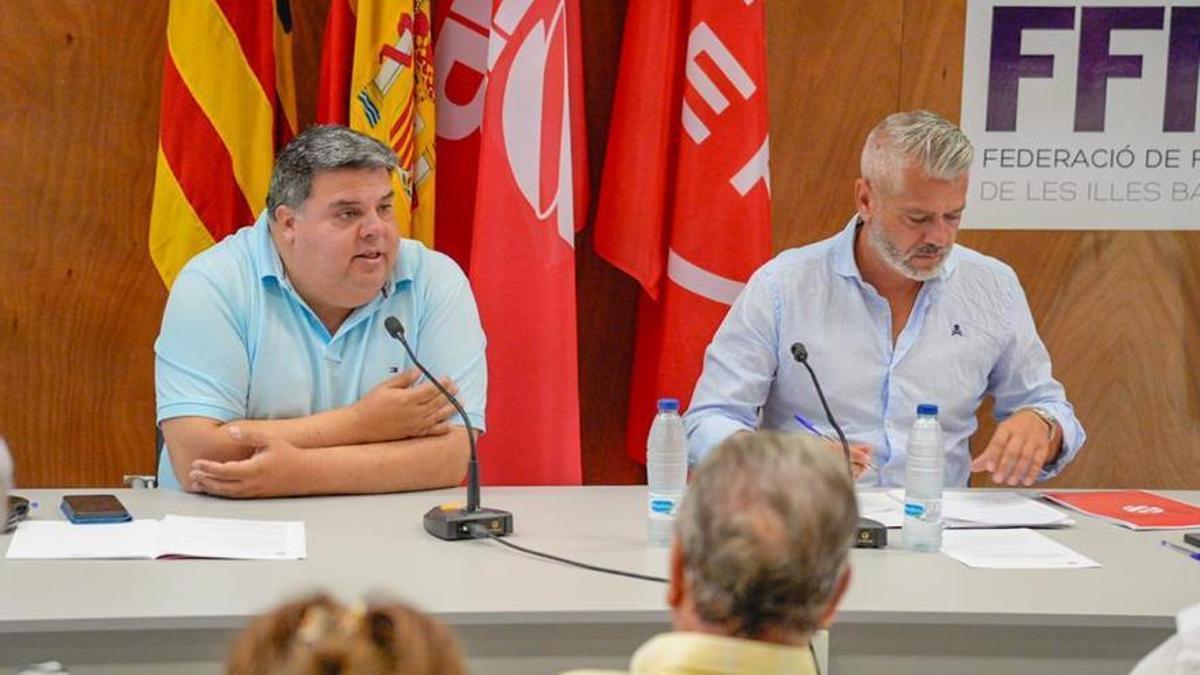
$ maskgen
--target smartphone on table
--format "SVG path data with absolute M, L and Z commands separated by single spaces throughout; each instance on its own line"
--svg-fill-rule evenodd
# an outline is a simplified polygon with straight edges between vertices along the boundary
M 70 522 L 78 524 L 113 523 L 126 522 L 133 519 L 120 501 L 112 494 L 91 494 L 89 495 L 69 495 L 63 497 L 60 509 Z

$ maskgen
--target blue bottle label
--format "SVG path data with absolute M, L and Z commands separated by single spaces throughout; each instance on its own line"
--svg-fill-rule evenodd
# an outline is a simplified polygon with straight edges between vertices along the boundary
M 653 513 L 665 515 L 669 516 L 674 514 L 675 508 L 675 501 L 668 499 L 651 499 L 649 503 L 650 511 Z
M 925 514 L 926 510 L 925 506 L 919 503 L 910 502 L 906 502 L 904 506 L 906 516 L 917 518 L 922 518 Z

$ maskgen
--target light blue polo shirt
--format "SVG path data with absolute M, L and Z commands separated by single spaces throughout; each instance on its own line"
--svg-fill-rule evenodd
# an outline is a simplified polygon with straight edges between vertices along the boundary
M 392 314 L 404 324 L 406 337 L 423 364 L 436 376 L 450 375 L 459 388 L 458 396 L 474 427 L 484 430 L 487 381 L 485 339 L 473 295 L 464 272 L 448 257 L 415 240 L 401 239 L 391 281 L 370 302 L 352 311 L 333 336 L 292 287 L 272 239 L 264 212 L 252 227 L 245 227 L 189 261 L 172 285 L 156 347 L 157 422 L 181 416 L 201 416 L 225 422 L 241 419 L 291 419 L 353 404 L 382 381 L 413 366 L 400 344 L 387 334 L 383 321 Z M 179 488 L 165 448 L 158 469 L 160 486 Z

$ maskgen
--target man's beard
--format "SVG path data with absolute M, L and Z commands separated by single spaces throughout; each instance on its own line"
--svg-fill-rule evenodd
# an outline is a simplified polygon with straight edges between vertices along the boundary
M 938 277 L 945 262 L 948 249 L 930 244 L 920 246 L 910 256 L 906 256 L 892 241 L 887 238 L 881 225 L 873 225 L 868 223 L 864 225 L 869 243 L 883 261 L 896 272 L 913 281 L 924 282 Z M 942 255 L 935 266 L 927 269 L 919 269 L 911 264 L 910 257 L 917 255 L 938 255 Z

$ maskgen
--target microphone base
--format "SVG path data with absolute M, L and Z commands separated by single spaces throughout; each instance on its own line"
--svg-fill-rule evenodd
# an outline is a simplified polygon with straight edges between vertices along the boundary
M 513 517 L 511 513 L 503 510 L 488 508 L 480 508 L 472 512 L 457 506 L 438 506 L 428 511 L 423 518 L 424 528 L 429 534 L 444 540 L 458 540 L 478 538 L 475 532 L 481 526 L 489 535 L 504 536 L 513 533 Z
M 887 545 L 887 529 L 883 524 L 871 519 L 865 518 L 860 518 L 856 530 L 856 535 L 854 544 L 855 548 L 869 548 L 874 549 L 885 548 Z

